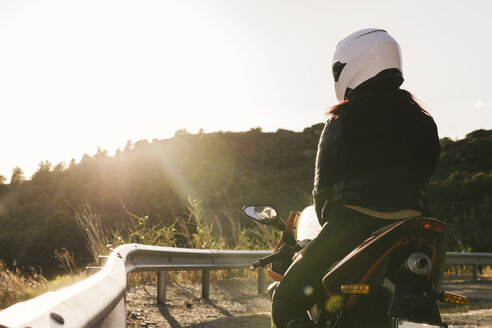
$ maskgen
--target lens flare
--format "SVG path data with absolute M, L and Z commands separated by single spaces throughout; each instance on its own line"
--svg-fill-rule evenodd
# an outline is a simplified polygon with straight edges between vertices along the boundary
M 325 306 L 326 311 L 331 312 L 336 312 L 343 304 L 343 297 L 340 295 L 333 295 L 326 301 Z
M 308 285 L 304 287 L 303 290 L 304 295 L 309 296 L 311 296 L 314 292 L 314 288 L 310 285 Z

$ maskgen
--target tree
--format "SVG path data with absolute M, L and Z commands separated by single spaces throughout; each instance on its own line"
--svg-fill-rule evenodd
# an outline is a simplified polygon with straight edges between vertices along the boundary
M 54 168 L 53 171 L 56 172 L 62 172 L 65 168 L 65 163 L 63 162 L 58 163 Z
M 176 131 L 174 136 L 176 137 L 182 135 L 187 135 L 189 134 L 187 130 L 183 128 L 184 129 L 180 129 Z
M 124 151 L 126 152 L 132 150 L 134 148 L 134 144 L 133 144 L 132 140 L 128 140 L 125 146 Z
M 38 171 L 40 172 L 44 171 L 49 172 L 51 170 L 52 166 L 51 162 L 47 161 L 44 161 L 39 163 L 39 167 Z
M 21 168 L 17 167 L 15 167 L 12 172 L 11 181 L 11 185 L 15 185 L 25 181 L 25 178 L 24 173 Z
M 97 153 L 92 157 L 95 158 L 103 158 L 108 157 L 108 151 L 103 149 L 100 147 L 97 148 Z

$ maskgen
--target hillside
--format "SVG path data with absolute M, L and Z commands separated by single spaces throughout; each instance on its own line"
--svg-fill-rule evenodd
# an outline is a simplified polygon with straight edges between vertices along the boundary
M 281 215 L 286 216 L 290 210 L 298 210 L 306 206 L 312 187 L 317 143 L 323 126 L 318 124 L 299 132 L 280 130 L 274 133 L 263 133 L 260 128 L 241 133 L 221 132 L 206 134 L 190 134 L 183 132 L 168 140 L 139 141 L 110 156 L 104 150 L 91 157 L 86 155 L 78 164 L 73 160 L 67 168 L 60 164 L 54 167 L 48 162 L 42 163 L 30 181 L 25 181 L 20 170 L 13 174 L 10 184 L 0 184 L 0 258 L 9 263 L 40 266 L 47 273 L 56 271 L 56 261 L 53 256 L 54 250 L 64 247 L 74 252 L 77 259 L 84 263 L 88 258 L 82 235 L 74 222 L 74 210 L 86 201 L 101 218 L 107 230 L 120 228 L 131 220 L 127 212 L 143 217 L 148 216 L 150 221 L 170 224 L 186 210 L 189 198 L 200 203 L 204 210 L 204 218 L 217 227 L 214 231 L 226 237 L 234 231 L 229 231 L 230 220 L 240 220 L 242 225 L 250 224 L 241 218 L 240 210 L 244 204 L 272 204 L 278 208 Z M 449 249 L 471 249 L 479 251 L 492 251 L 492 228 L 488 223 L 492 216 L 491 204 L 492 190 L 492 130 L 477 130 L 460 140 L 441 139 L 443 150 L 440 164 L 428 191 L 434 214 L 451 224 Z
M 442 152 L 438 168 L 427 190 L 428 197 L 431 204 L 431 209 L 434 215 L 446 221 L 450 226 L 448 235 L 450 248 L 458 250 L 470 250 L 484 252 L 492 252 L 492 200 L 492 130 L 477 130 L 470 133 L 463 139 L 455 141 L 446 138 L 441 140 Z

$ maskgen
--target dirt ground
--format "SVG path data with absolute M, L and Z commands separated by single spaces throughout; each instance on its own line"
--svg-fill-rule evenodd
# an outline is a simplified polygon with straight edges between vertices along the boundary
M 441 304 L 441 315 L 444 322 L 448 323 L 449 328 L 482 327 L 492 327 L 492 277 L 481 277 L 477 282 L 473 282 L 470 276 L 463 277 L 455 276 L 446 276 L 442 289 L 443 290 L 468 296 L 470 300 L 470 305 L 466 306 L 452 306 L 445 304 Z
M 156 299 L 157 292 L 156 286 L 150 285 L 129 288 L 126 295 L 127 323 L 129 328 L 138 327 L 166 327 L 179 328 L 198 327 L 202 328 L 207 327 L 268 327 L 270 320 L 269 316 L 270 304 L 267 294 L 257 294 L 257 280 L 250 278 L 236 278 L 210 284 L 210 298 L 206 300 L 201 298 L 201 285 L 168 285 L 166 289 L 166 306 L 157 304 Z
M 168 285 L 166 292 L 166 305 L 158 305 L 156 301 L 156 285 L 149 285 L 129 288 L 126 295 L 127 323 L 129 328 L 144 327 L 198 328 L 213 327 L 223 328 L 269 327 L 270 321 L 269 313 L 270 309 L 270 303 L 267 294 L 257 294 L 257 280 L 249 278 L 241 279 L 237 278 L 210 284 L 210 300 L 201 299 L 201 285 Z M 441 309 L 443 321 L 449 324 L 449 328 L 492 327 L 492 278 L 481 278 L 476 282 L 472 282 L 471 277 L 447 276 L 441 289 L 469 296 L 471 305 L 467 306 L 453 306 L 443 305 Z

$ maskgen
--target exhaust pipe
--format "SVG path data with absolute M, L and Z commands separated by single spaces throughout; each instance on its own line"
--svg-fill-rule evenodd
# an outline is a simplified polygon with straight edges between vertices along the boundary
M 428 274 L 431 270 L 431 260 L 426 254 L 418 252 L 413 252 L 408 258 L 405 264 L 406 268 L 411 272 L 417 275 L 423 276 Z

